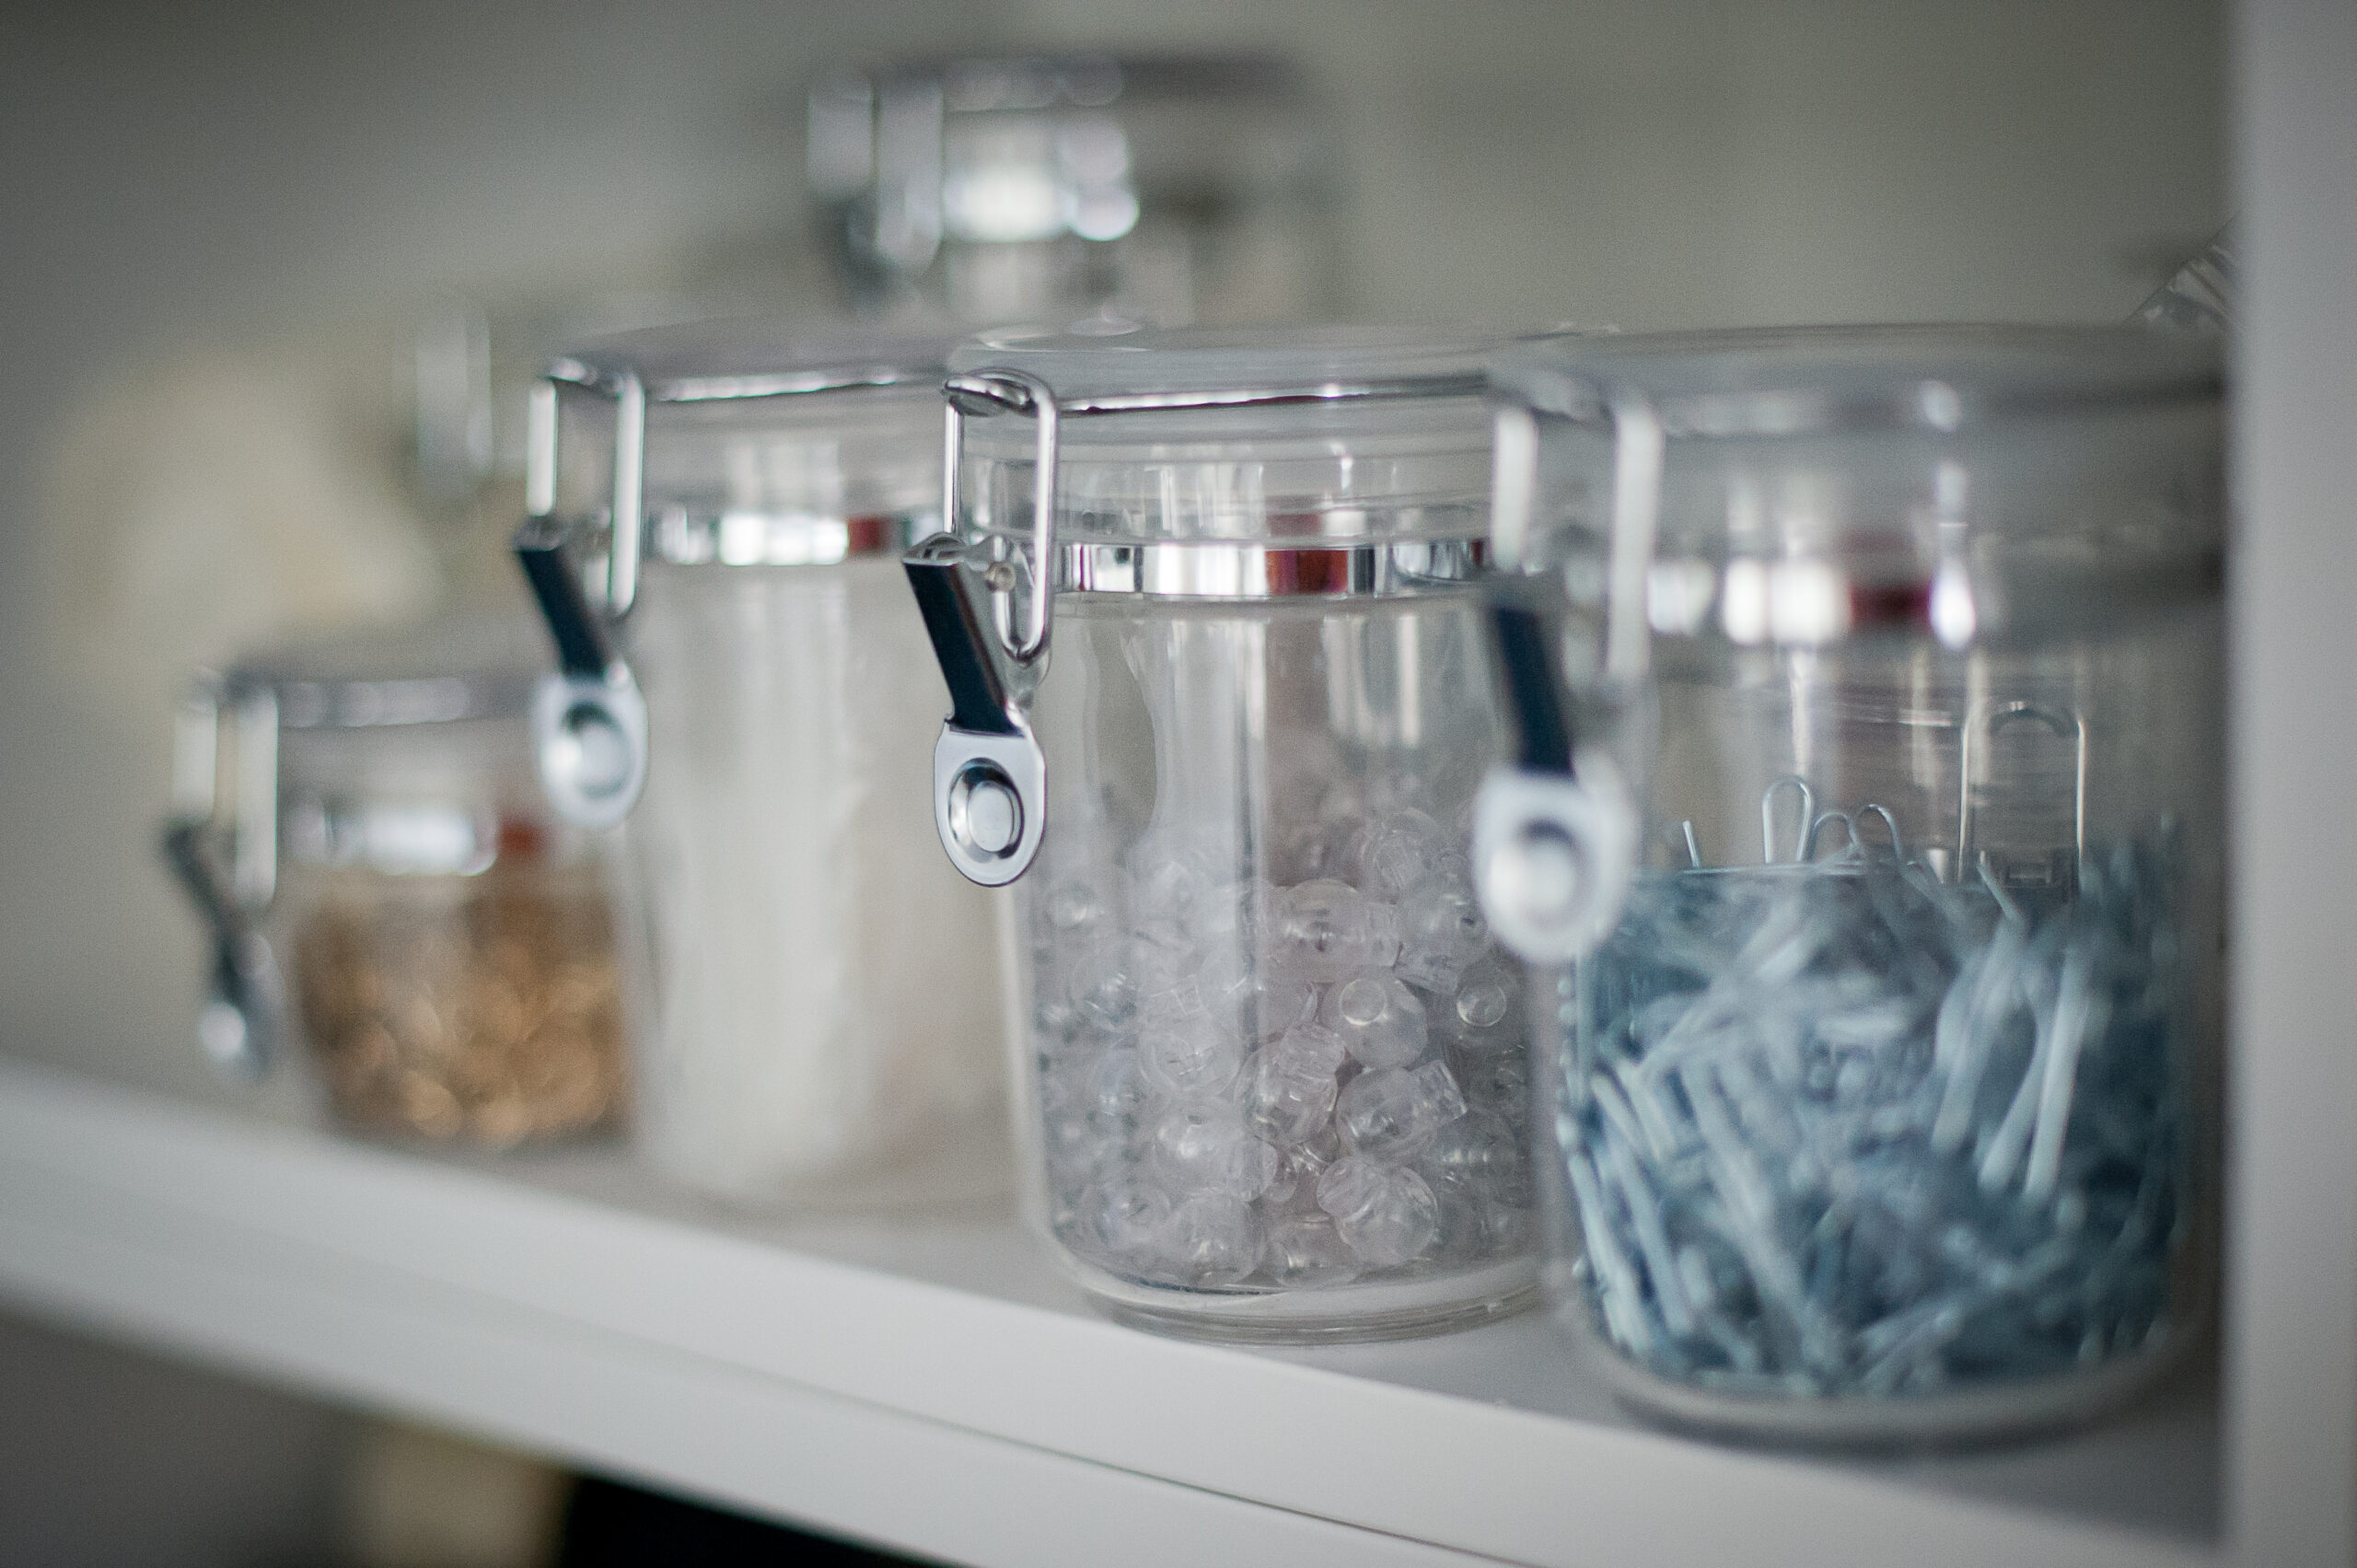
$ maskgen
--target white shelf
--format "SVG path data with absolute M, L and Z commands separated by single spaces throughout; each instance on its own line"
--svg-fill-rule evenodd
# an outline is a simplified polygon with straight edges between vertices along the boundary
M 2102 1431 L 2005 1452 L 1898 1462 L 1808 1461 L 1662 1436 L 1624 1419 L 1536 1316 L 1426 1342 L 1293 1352 L 1233 1350 L 1156 1339 L 1096 1318 L 1004 1211 L 759 1223 L 722 1216 L 663 1193 L 612 1147 L 506 1159 L 446 1160 L 387 1150 L 0 1062 L 0 1294 L 18 1307 L 64 1317 L 320 1394 L 455 1424 L 554 1457 L 927 1554 L 981 1564 L 1425 1563 L 1489 1560 L 1606 1568 L 1664 1564 L 2175 1564 L 2219 1562 L 2221 1469 L 2213 1376 L 2199 1372 Z

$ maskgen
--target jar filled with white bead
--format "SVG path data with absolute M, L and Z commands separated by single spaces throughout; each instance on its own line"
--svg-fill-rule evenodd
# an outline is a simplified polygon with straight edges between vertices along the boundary
M 928 830 L 922 721 L 940 686 L 897 558 L 939 518 L 939 389 L 946 341 L 865 333 L 804 335 L 775 322 L 723 321 L 631 334 L 556 361 L 538 394 L 529 522 L 517 546 L 560 651 L 539 711 L 542 782 L 574 820 L 613 828 L 622 841 L 635 930 L 624 969 L 636 1050 L 635 1139 L 653 1166 L 685 1186 L 740 1203 L 885 1203 L 986 1191 L 1004 1179 L 1004 1045 L 992 900 L 941 865 Z
M 1526 1303 L 1535 1286 L 1519 975 L 1493 949 L 1469 881 L 1469 808 L 1497 738 L 1471 586 L 1482 558 L 1490 461 L 1477 344 L 1338 329 L 989 334 L 957 351 L 948 389 L 958 532 L 920 545 L 909 565 L 955 700 L 935 759 L 936 819 L 953 860 L 980 882 L 1017 884 L 1010 983 L 1028 1040 L 1018 1051 L 1032 1213 L 1056 1254 L 1101 1307 L 1128 1322 L 1206 1338 L 1284 1341 L 1400 1336 L 1484 1320 Z M 974 800 L 1010 801 L 978 830 Z

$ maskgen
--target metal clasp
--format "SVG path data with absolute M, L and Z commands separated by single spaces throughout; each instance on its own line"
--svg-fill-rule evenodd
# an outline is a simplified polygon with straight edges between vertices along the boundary
M 1494 584 L 1484 610 L 1510 744 L 1510 761 L 1491 771 L 1476 797 L 1473 829 L 1473 862 L 1477 889 L 1492 929 L 1509 948 L 1532 963 L 1567 963 L 1592 949 L 1616 924 L 1634 870 L 1636 812 L 1618 771 L 1600 750 L 1576 745 L 1557 638 L 1527 578 L 1507 578 Z
M 1030 726 L 1027 705 L 1046 668 L 1052 625 L 1055 494 L 1061 414 L 1054 394 L 1043 381 L 1020 372 L 990 371 L 952 377 L 945 383 L 944 520 L 954 531 L 958 517 L 965 419 L 1012 412 L 1034 418 L 1038 426 L 1033 506 L 1031 593 L 1022 632 L 1012 636 L 1016 577 L 1014 562 L 998 560 L 978 572 L 955 531 L 934 535 L 908 552 L 903 563 L 950 693 L 952 707 L 936 744 L 933 782 L 936 830 L 954 865 L 971 881 L 993 888 L 1018 878 L 1034 860 L 1045 830 L 1046 761 Z
M 243 1082 L 261 1078 L 276 1059 L 283 1033 L 284 990 L 278 965 L 258 922 L 273 900 L 276 880 L 278 714 L 275 695 L 267 690 L 249 692 L 228 709 L 235 732 L 235 781 L 229 823 L 223 825 L 218 807 L 219 736 L 224 716 L 221 683 L 208 675 L 193 683 L 176 714 L 172 810 L 160 842 L 165 859 L 205 923 L 214 948 L 207 993 L 197 1018 L 198 1039 L 208 1060 L 226 1075 Z
M 1492 583 L 1484 609 L 1512 746 L 1509 762 L 1492 771 L 1477 796 L 1474 828 L 1476 885 L 1492 928 L 1511 949 L 1533 964 L 1568 963 L 1593 949 L 1616 925 L 1635 870 L 1638 810 L 1625 782 L 1601 748 L 1581 746 L 1573 726 L 1559 640 L 1529 576 L 1516 575 Z M 1663 425 L 1649 402 L 1625 398 L 1610 404 L 1615 435 L 1615 471 L 1605 623 L 1604 675 L 1618 686 L 1634 686 L 1649 667 L 1650 630 L 1645 597 L 1657 525 L 1664 457 Z M 1508 402 L 1495 411 L 1492 538 L 1502 564 L 1527 567 L 1534 556 L 1539 436 L 1532 410 Z
M 610 631 L 634 605 L 643 545 L 644 468 L 647 398 L 635 374 L 605 375 L 574 361 L 559 361 L 532 389 L 528 425 L 527 520 L 515 538 L 514 550 L 556 645 L 559 668 L 540 681 L 532 704 L 532 732 L 542 790 L 559 817 L 586 830 L 610 828 L 628 814 L 644 786 L 648 750 L 646 706 Z M 607 550 L 598 604 L 591 603 L 582 569 L 569 546 L 572 527 L 556 515 L 560 450 L 559 382 L 610 396 L 616 416 Z
M 541 679 L 534 693 L 531 724 L 539 776 L 551 807 L 564 819 L 586 829 L 610 828 L 629 813 L 643 787 L 647 765 L 648 726 L 645 703 L 605 623 L 590 605 L 562 521 L 544 515 L 528 520 L 517 534 L 513 547 L 556 645 L 559 668 Z

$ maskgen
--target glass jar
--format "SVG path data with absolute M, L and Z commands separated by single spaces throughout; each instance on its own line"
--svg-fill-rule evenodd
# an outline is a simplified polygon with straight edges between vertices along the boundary
M 853 305 L 871 312 L 923 304 L 973 324 L 1071 319 L 1102 308 L 1162 325 L 1303 319 L 1317 315 L 1336 270 L 1323 157 L 1302 72 L 1288 60 L 1245 54 L 1114 58 L 1085 54 L 935 59 L 832 73 L 813 85 L 809 99 L 808 178 L 834 267 Z
M 1540 1041 L 1554 1129 L 1551 1297 L 1626 1400 L 1673 1423 L 1806 1441 L 1940 1443 L 2084 1420 L 2154 1378 L 2206 1322 L 2222 885 L 2222 418 L 2215 345 L 2140 331 L 1923 330 L 1785 331 L 1591 342 L 1527 352 L 1501 365 L 1499 551 L 1555 589 L 1500 595 L 1492 618 L 1517 715 L 1519 769 L 1486 786 L 1476 838 L 1486 906 L 1557 991 Z
M 169 861 L 209 923 L 214 944 L 212 992 L 199 1016 L 199 1037 L 216 1065 L 258 1079 L 290 1039 L 304 1049 L 332 1118 L 365 1132 L 496 1145 L 584 1132 L 612 1121 L 623 1105 L 624 1082 L 612 923 L 601 871 L 587 838 L 552 818 L 536 790 L 528 714 L 534 675 L 528 626 L 465 620 L 398 635 L 320 645 L 240 665 L 193 688 L 179 723 L 174 816 L 165 839 Z
M 955 699 L 935 761 L 936 823 L 955 863 L 984 884 L 1018 883 L 1010 984 L 1028 1045 L 1018 1052 L 1031 1215 L 1067 1270 L 1113 1317 L 1176 1333 L 1271 1341 L 1399 1336 L 1481 1320 L 1526 1303 L 1534 1289 L 1520 983 L 1482 927 L 1465 857 L 1470 798 L 1497 738 L 1470 582 L 1483 556 L 1489 459 L 1476 345 L 1340 330 L 986 335 L 952 356 L 950 441 L 960 536 L 928 540 L 909 564 Z
M 544 686 L 540 714 L 544 782 L 572 821 L 621 828 L 630 908 L 644 926 L 624 972 L 640 1056 L 634 1135 L 654 1166 L 688 1187 L 737 1202 L 890 1202 L 991 1190 L 1004 1181 L 1004 1046 L 992 902 L 941 865 L 931 840 L 921 724 L 941 689 L 898 558 L 939 518 L 941 340 L 804 334 L 775 321 L 725 321 L 630 334 L 556 363 L 542 388 L 535 445 L 533 512 L 519 546 L 565 668 Z M 575 546 L 593 546 L 586 579 Z

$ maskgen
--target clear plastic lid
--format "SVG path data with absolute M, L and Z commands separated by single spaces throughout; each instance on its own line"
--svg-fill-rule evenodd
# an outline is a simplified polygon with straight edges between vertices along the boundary
M 982 334 L 951 354 L 951 373 L 1017 372 L 1047 385 L 1059 412 L 1058 536 L 1074 544 L 1221 541 L 1314 544 L 1479 538 L 1486 530 L 1491 441 L 1480 368 L 1494 342 L 1353 326 L 1151 331 L 1103 317 L 1060 332 L 1021 330 Z M 1028 529 L 1037 426 L 1029 418 L 968 419 L 965 438 L 970 524 L 988 534 Z
M 644 392 L 638 508 L 647 557 L 683 564 L 799 565 L 898 549 L 932 528 L 939 512 L 939 386 L 952 337 L 944 333 L 818 329 L 769 318 L 653 329 L 610 339 L 558 359 L 547 374 L 561 397 L 556 450 L 540 464 L 552 471 L 535 506 L 572 518 L 614 512 L 618 443 L 627 446 L 632 386 Z
M 1614 549 L 1616 467 L 1631 449 L 1620 437 L 1650 422 L 1662 438 L 1647 612 L 1656 633 L 1721 631 L 1739 641 L 1817 642 L 1880 624 L 1927 623 L 1951 643 L 2122 607 L 2215 596 L 2223 547 L 2222 361 L 2216 343 L 2136 328 L 1898 327 L 1790 329 L 1703 334 L 1558 339 L 1502 354 L 1492 368 L 1496 388 L 1538 418 L 1527 563 L 1564 565 L 1574 588 L 1601 587 L 1597 563 Z
M 535 622 L 520 617 L 448 617 L 412 628 L 300 642 L 241 661 L 223 673 L 221 694 L 230 703 L 264 693 L 275 699 L 277 726 L 286 730 L 367 729 L 524 716 L 530 708 L 534 687 L 546 664 L 545 634 Z

